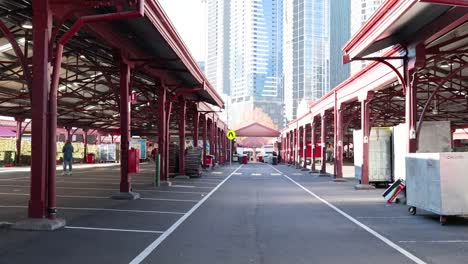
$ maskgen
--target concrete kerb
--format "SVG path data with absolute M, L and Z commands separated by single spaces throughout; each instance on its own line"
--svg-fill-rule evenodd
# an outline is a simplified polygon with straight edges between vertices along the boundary
M 173 178 L 175 179 L 183 179 L 190 180 L 190 177 L 186 175 L 178 175 Z
M 66 225 L 66 221 L 63 219 L 58 218 L 56 219 L 51 219 L 43 218 L 37 219 L 33 218 L 29 218 L 15 223 L 11 225 L 11 229 L 21 230 L 36 231 L 53 231 L 62 228 Z
M 160 184 L 160 186 L 168 187 L 172 186 L 172 182 L 168 181 L 161 181 Z
M 364 184 L 358 184 L 354 186 L 355 190 L 371 190 L 376 189 L 376 187 L 372 185 Z
M 140 195 L 139 193 L 131 192 L 119 192 L 115 194 L 110 198 L 117 200 L 133 200 L 140 199 Z
M 339 178 L 335 178 L 334 177 L 333 182 L 347 182 L 347 180 L 341 177 Z

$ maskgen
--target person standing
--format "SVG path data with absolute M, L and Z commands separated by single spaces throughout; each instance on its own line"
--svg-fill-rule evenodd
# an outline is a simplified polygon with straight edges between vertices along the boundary
M 68 163 L 69 167 L 69 170 L 68 175 L 72 175 L 72 171 L 73 155 L 74 150 L 70 140 L 67 140 L 65 144 L 62 149 L 63 155 L 63 175 L 66 175 L 67 173 L 66 168 Z

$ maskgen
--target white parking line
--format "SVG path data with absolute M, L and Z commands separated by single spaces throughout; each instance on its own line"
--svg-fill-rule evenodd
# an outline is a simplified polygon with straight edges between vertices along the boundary
M 71 226 L 66 226 L 63 228 L 68 229 L 75 229 L 84 230 L 103 231 L 111 231 L 124 232 L 143 233 L 151 233 L 160 234 L 164 233 L 163 231 L 159 231 L 143 230 L 122 229 L 104 228 L 93 228 L 89 227 Z
M 174 191 L 163 191 L 152 189 L 137 189 L 136 192 L 150 192 L 159 193 L 157 192 L 164 193 L 172 193 L 179 194 L 177 193 L 186 194 L 198 194 L 202 195 L 207 193 L 205 192 L 194 192 Z M 91 190 L 112 191 L 119 191 L 119 189 L 115 188 L 101 188 L 73 187 L 66 187 L 58 186 L 55 188 L 59 189 L 80 190 Z M 29 185 L 6 185 L 0 184 L 0 187 L 8 187 L 21 188 L 25 188 L 29 189 Z
M 141 200 L 145 200 L 162 201 L 179 202 L 198 202 L 198 200 L 190 200 L 176 199 L 172 199 L 156 198 L 148 198 L 144 197 L 146 198 L 140 198 Z
M 90 181 L 73 181 L 73 179 L 70 180 L 72 181 L 64 180 L 59 180 L 55 181 L 58 183 L 77 184 L 96 184 L 113 185 L 120 185 L 119 180 L 117 180 L 114 182 L 108 182 Z M 132 185 L 151 185 L 154 183 L 152 182 L 143 183 L 137 182 L 139 183 L 132 183 Z M 19 180 L 17 181 L 23 182 L 27 182 L 30 180 Z
M 425 262 L 406 250 L 397 245 L 387 238 L 383 236 L 369 227 L 360 222 L 340 209 L 335 206 L 314 193 L 303 186 L 286 175 L 284 173 L 283 176 L 302 189 L 320 201 L 328 206 L 332 209 L 363 229 L 374 236 L 382 241 L 408 258 L 416 263 L 421 264 L 427 264 Z M 270 165 L 272 168 L 281 173 L 282 172 L 277 169 Z
M 56 195 L 57 197 L 66 198 L 72 198 L 91 199 L 110 199 L 109 196 L 89 196 L 71 195 Z M 164 201 L 175 202 L 198 202 L 198 200 L 193 200 L 175 199 L 157 198 L 153 198 L 147 197 L 149 198 L 143 197 L 145 198 L 141 198 L 141 200 Z M 5 193 L 1 192 L 0 195 L 10 195 L 15 196 L 13 195 L 22 196 L 29 196 L 29 194 L 27 193 Z
M 162 214 L 168 214 L 183 215 L 186 213 L 182 212 L 177 212 L 163 211 L 143 210 L 134 210 L 120 209 L 100 208 L 86 208 L 66 207 L 57 207 L 57 209 L 62 210 L 68 210 L 89 211 L 102 211 L 119 212 L 140 213 Z M 27 206 L 13 205 L 0 205 L 0 208 L 28 208 Z
M 241 165 L 237 168 L 217 186 L 201 200 L 195 205 L 185 214 L 178 220 L 167 230 L 147 247 L 137 256 L 129 264 L 136 264 L 140 263 L 145 260 L 146 257 L 150 254 L 170 235 L 194 212 L 217 190 L 238 170 L 243 166 Z
M 0 179 L 0 181 L 11 181 L 20 179 L 20 180 L 28 178 L 31 178 L 28 176 L 26 176 L 24 177 L 9 178 L 5 179 Z
M 371 216 L 357 216 L 354 218 L 361 219 L 404 219 L 415 218 L 415 216 L 384 216 L 373 217 Z
M 188 188 L 203 189 L 211 189 L 214 187 L 202 187 L 198 186 L 184 185 L 172 185 L 169 187 L 178 188 Z
M 468 240 L 436 240 L 434 241 L 397 241 L 400 243 L 468 243 Z

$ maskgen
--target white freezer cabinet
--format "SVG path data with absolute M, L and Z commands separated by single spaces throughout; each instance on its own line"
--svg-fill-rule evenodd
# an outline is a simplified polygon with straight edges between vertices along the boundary
M 445 224 L 447 220 L 446 216 L 457 215 L 468 215 L 468 152 L 446 152 L 444 153 L 417 153 L 407 154 L 406 159 L 406 183 L 407 203 L 410 207 L 410 213 L 415 214 L 418 208 L 440 215 L 441 224 Z

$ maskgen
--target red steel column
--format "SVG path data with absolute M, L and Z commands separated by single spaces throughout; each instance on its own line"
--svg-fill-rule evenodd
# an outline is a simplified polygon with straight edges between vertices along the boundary
M 88 144 L 88 131 L 87 129 L 83 129 L 83 134 L 84 132 L 83 136 L 84 144 L 84 160 L 83 158 L 84 162 L 82 163 L 86 163 L 86 160 L 88 152 L 87 146 Z
M 179 175 L 184 175 L 185 173 L 185 140 L 186 118 L 186 102 L 182 95 L 179 99 L 179 103 L 180 107 L 179 112 Z
M 288 137 L 288 164 L 291 164 L 292 162 L 293 153 L 292 148 L 292 133 L 294 132 L 290 131 L 289 130 Z
M 323 113 L 321 116 L 321 148 L 322 160 L 320 173 L 326 173 L 326 131 L 327 131 L 326 124 L 326 113 Z
M 121 138 L 120 142 L 121 148 L 121 155 L 120 171 L 121 175 L 120 188 L 120 192 L 127 193 L 131 191 L 131 182 L 128 171 L 128 152 L 130 144 L 130 100 L 129 102 L 130 90 L 129 86 L 130 80 L 130 67 L 122 61 L 120 63 L 120 128 Z
M 194 143 L 194 147 L 198 147 L 199 146 L 198 142 L 199 136 L 199 129 L 200 115 L 197 109 L 195 109 L 195 113 L 193 117 L 194 129 L 193 139 Z
M 407 152 L 410 153 L 415 153 L 417 149 L 416 129 L 417 125 L 417 114 L 416 89 L 417 87 L 415 85 L 411 85 L 411 82 L 406 82 L 408 83 L 405 97 L 405 118 L 408 131 L 408 135 Z
M 72 142 L 72 138 L 71 129 L 73 128 L 69 127 L 65 127 L 65 128 L 67 132 L 67 136 L 66 140 L 70 140 L 68 141 Z
M 316 138 L 317 140 L 316 133 L 316 125 L 315 118 L 314 116 L 314 120 L 311 125 L 311 170 L 314 171 L 316 170 L 315 164 L 316 158 L 316 151 L 315 153 L 317 146 Z
M 305 170 L 307 167 L 306 159 L 307 157 L 307 127 L 305 124 L 303 127 L 303 150 L 302 148 L 303 154 L 303 158 L 304 162 L 303 167 Z
M 21 118 L 16 118 L 17 125 L 16 128 L 16 155 L 15 164 L 18 165 L 20 161 L 21 155 L 21 151 L 22 133 L 22 122 L 25 120 Z
M 46 205 L 47 199 L 46 195 L 47 189 L 46 183 L 47 167 L 47 110 L 48 93 L 50 81 L 49 62 L 49 43 L 51 42 L 52 22 L 52 14 L 48 0 L 36 0 L 33 5 L 33 42 L 34 40 L 33 51 L 34 55 L 32 59 L 33 65 L 33 75 L 34 77 L 32 93 L 32 131 L 35 131 L 32 135 L 32 151 L 31 172 L 30 199 L 28 203 L 28 216 L 31 218 L 44 218 L 46 214 Z
M 369 146 L 370 126 L 369 121 L 370 123 L 370 101 L 373 97 L 373 93 L 369 92 L 367 98 L 361 101 L 361 126 L 363 138 L 363 163 L 361 169 L 362 170 L 361 175 L 361 185 L 369 185 Z
M 167 172 L 166 168 L 167 166 L 166 159 L 167 155 L 166 148 L 166 134 L 168 129 L 167 124 L 166 112 L 167 96 L 167 91 L 165 87 L 159 87 L 157 91 L 158 91 L 158 114 L 159 118 L 158 131 L 158 150 L 160 157 L 160 182 L 167 181 Z
M 214 136 L 214 132 L 213 125 L 214 127 L 214 123 L 213 121 L 215 120 L 212 120 L 209 127 L 209 135 L 210 151 L 209 149 L 210 155 L 214 155 L 214 140 L 213 142 Z
M 171 124 L 170 119 L 171 121 L 172 107 L 172 102 L 169 100 L 167 100 L 166 107 L 166 128 L 164 137 L 165 151 L 165 172 L 164 170 L 165 180 L 163 181 L 168 181 L 170 172 L 169 158 L 170 154 L 170 148 L 171 138 L 170 134 L 171 128 Z
M 207 130 L 208 130 L 207 126 L 208 120 L 207 122 L 207 117 L 204 113 L 203 118 L 203 130 L 202 134 L 203 146 L 203 165 L 205 166 L 206 155 L 207 147 Z
M 343 178 L 342 168 L 343 164 L 343 135 L 344 131 L 343 126 L 343 113 L 341 109 L 340 108 L 336 109 L 335 107 L 336 124 L 334 136 L 335 136 L 334 143 L 335 141 L 335 160 L 334 164 L 335 164 L 334 168 L 335 168 L 334 174 L 335 178 Z
M 292 148 L 293 158 L 292 156 L 293 161 L 293 165 L 295 166 L 297 161 L 297 129 L 294 129 L 292 132 L 293 139 L 292 142 Z

